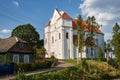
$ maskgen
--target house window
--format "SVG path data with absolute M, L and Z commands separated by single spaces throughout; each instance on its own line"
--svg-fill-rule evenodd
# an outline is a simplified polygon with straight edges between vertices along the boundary
M 59 32 L 59 41 L 61 38 L 61 34 Z
M 66 39 L 70 38 L 69 37 L 69 35 L 67 31 L 66 33 Z
M 24 44 L 23 43 L 19 43 L 20 50 L 21 49 L 25 48 L 24 47 Z
M 13 62 L 17 63 L 18 61 L 19 63 L 19 55 L 13 55 Z
M 54 43 L 54 37 L 52 35 L 52 43 Z
M 29 63 L 29 55 L 24 55 L 24 63 Z

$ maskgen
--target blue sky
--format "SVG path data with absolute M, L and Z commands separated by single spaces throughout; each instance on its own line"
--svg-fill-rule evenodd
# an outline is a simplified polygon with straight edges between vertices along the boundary
M 104 35 L 105 41 L 112 38 L 112 31 L 113 25 L 117 22 L 120 26 L 120 0 L 0 0 L 0 36 L 1 38 L 5 38 L 10 37 L 11 33 L 11 32 L 16 26 L 24 24 L 28 24 L 29 23 L 33 25 L 39 33 L 41 38 L 43 38 L 44 28 L 46 24 L 52 16 L 54 9 L 56 8 L 61 11 L 63 11 L 69 14 L 72 18 L 76 18 L 78 14 L 82 14 L 80 15 L 84 16 L 84 21 L 87 16 L 95 16 L 97 22 L 102 26 L 101 30 L 104 32 L 105 36 Z
M 43 38 L 44 28 L 47 22 L 48 22 L 52 15 L 55 8 L 58 8 L 56 9 L 61 10 L 67 12 L 70 16 L 74 18 L 75 17 L 79 14 L 80 14 L 80 11 L 79 6 L 81 2 L 80 0 L 0 0 L 0 37 L 3 38 L 9 37 L 11 34 L 11 32 L 16 26 L 24 24 L 28 24 L 29 23 L 33 25 L 39 33 L 41 38 Z

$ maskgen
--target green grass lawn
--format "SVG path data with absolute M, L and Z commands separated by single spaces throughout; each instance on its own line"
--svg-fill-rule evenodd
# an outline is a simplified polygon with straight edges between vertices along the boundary
M 63 60 L 63 61 L 74 64 L 77 64 L 77 60 L 70 59 L 67 59 Z

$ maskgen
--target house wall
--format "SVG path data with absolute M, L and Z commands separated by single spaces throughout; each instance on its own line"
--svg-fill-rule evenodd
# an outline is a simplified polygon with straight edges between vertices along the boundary
M 9 62 L 13 62 L 13 55 L 19 55 L 19 61 L 20 63 L 24 63 L 24 55 L 29 55 L 29 63 L 31 63 L 35 61 L 35 54 L 25 54 L 21 53 L 23 54 L 13 53 L 7 53 L 7 61 Z
M 4 54 L 0 54 L 0 64 L 5 63 L 5 55 Z

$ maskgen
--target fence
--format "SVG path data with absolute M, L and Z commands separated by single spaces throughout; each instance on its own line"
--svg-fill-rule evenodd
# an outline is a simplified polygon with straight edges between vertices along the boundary
M 16 64 L 12 63 L 10 64 L 0 64 L 0 74 L 10 74 L 14 73 L 14 65 Z

